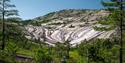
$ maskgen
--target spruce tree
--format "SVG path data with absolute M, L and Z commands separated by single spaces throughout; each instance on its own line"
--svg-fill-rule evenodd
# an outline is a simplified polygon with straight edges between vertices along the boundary
M 11 5 L 10 2 L 12 1 L 8 0 L 0 0 L 0 14 L 2 21 L 2 50 L 4 50 L 5 46 L 5 33 L 6 35 L 5 30 L 5 25 L 6 23 L 4 22 L 8 22 L 5 20 L 10 17 L 13 17 L 14 15 L 18 15 L 18 11 L 14 9 L 11 8 L 15 7 L 15 5 Z

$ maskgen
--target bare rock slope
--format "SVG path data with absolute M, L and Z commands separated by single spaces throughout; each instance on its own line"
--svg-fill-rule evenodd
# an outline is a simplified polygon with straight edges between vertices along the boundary
M 36 40 L 40 40 L 38 41 L 44 42 L 50 45 L 51 45 L 55 46 L 53 45 L 58 42 L 63 43 L 66 41 L 69 41 L 72 46 L 74 46 L 78 44 L 79 44 L 85 40 L 90 40 L 95 38 L 99 38 L 104 39 L 109 38 L 115 31 L 116 30 L 104 31 L 96 31 L 93 27 L 97 25 L 98 19 L 99 21 L 101 17 L 104 17 L 108 15 L 109 13 L 108 11 L 100 10 L 96 11 L 98 10 L 62 10 L 64 11 L 56 12 L 49 14 L 46 16 L 35 18 L 34 20 L 40 24 L 42 26 L 37 26 L 29 25 L 25 27 L 27 31 L 27 33 L 26 37 L 29 39 Z M 43 22 L 46 20 L 48 22 Z

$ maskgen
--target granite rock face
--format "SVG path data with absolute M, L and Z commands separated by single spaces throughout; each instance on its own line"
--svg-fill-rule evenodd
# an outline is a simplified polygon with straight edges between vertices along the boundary
M 51 45 L 55 46 L 53 45 L 58 42 L 62 43 L 68 41 L 69 41 L 72 46 L 74 46 L 78 44 L 79 44 L 85 40 L 90 40 L 96 38 L 105 39 L 110 37 L 115 31 L 116 30 L 104 31 L 96 31 L 94 28 L 94 26 L 101 27 L 111 27 L 107 25 L 101 25 L 97 23 L 97 22 L 102 19 L 101 18 L 109 15 L 110 13 L 110 12 L 102 10 L 97 11 L 93 10 L 84 10 L 84 13 L 83 10 L 64 10 L 62 11 L 51 13 L 45 16 L 36 18 L 34 22 L 36 22 L 41 25 L 39 26 L 35 26 L 31 25 L 25 26 L 26 32 L 26 38 L 34 40 L 38 40 L 42 42 L 44 42 L 50 45 Z
M 64 28 L 56 30 L 52 31 L 54 30 L 50 30 L 44 27 L 40 26 L 27 26 L 26 28 L 27 32 L 27 36 L 25 36 L 29 39 L 36 40 L 41 40 L 39 41 L 44 42 L 48 44 L 53 45 L 58 42 L 62 43 L 66 41 L 70 41 L 70 43 L 73 47 L 74 46 L 81 43 L 82 41 L 86 40 L 90 40 L 94 38 L 98 38 L 103 39 L 109 38 L 111 35 L 112 34 L 116 31 L 113 30 L 109 31 L 97 31 L 92 28 L 94 27 L 88 26 L 89 27 L 74 28 Z

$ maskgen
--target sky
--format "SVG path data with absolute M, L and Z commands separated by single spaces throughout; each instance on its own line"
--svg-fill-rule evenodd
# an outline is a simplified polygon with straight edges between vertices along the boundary
M 11 0 L 11 3 L 17 6 L 16 7 L 16 8 L 19 12 L 20 17 L 25 20 L 26 19 L 32 19 L 39 16 L 42 16 L 48 13 L 61 10 L 66 9 L 101 9 L 103 7 L 100 2 L 102 0 Z

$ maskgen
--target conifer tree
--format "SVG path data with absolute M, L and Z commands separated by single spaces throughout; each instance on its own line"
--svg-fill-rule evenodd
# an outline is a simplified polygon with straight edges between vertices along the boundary
M 125 0 L 110 0 L 110 2 L 106 2 L 102 1 L 102 5 L 108 9 L 108 10 L 112 12 L 112 14 L 111 14 L 114 21 L 119 21 L 114 23 L 118 23 L 118 25 L 117 25 L 119 28 L 118 32 L 119 30 L 120 32 L 120 39 L 121 37 L 120 42 L 120 47 L 121 45 L 120 50 L 120 58 L 119 56 L 120 60 L 120 63 L 123 63 L 123 54 L 122 56 L 123 52 L 122 54 L 123 47 L 123 43 L 122 39 L 123 41 L 122 37 L 123 33 L 122 35 L 123 31 L 123 28 L 122 30 L 123 26 L 122 27 L 123 23 L 123 9 L 125 4 Z
M 15 5 L 11 5 L 10 2 L 12 1 L 8 0 L 0 0 L 0 14 L 2 21 L 2 50 L 4 50 L 5 46 L 5 22 L 7 22 L 6 19 L 10 17 L 14 17 L 14 15 L 18 15 L 18 11 L 14 9 L 11 8 L 15 7 Z

